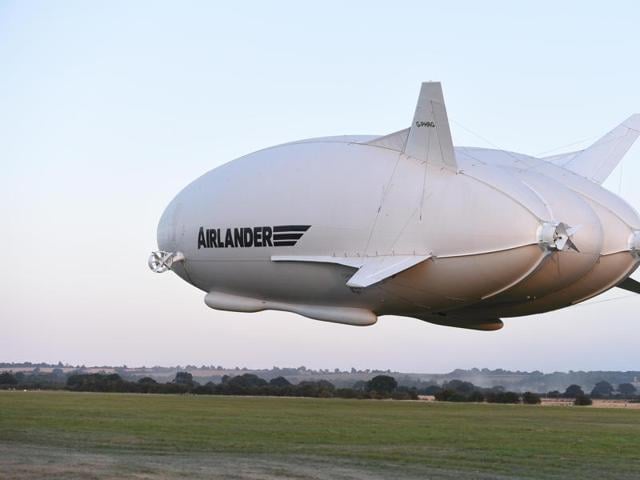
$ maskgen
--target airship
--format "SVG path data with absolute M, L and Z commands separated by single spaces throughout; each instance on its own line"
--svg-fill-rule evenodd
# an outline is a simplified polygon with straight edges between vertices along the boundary
M 238 312 L 285 311 L 318 320 L 358 326 L 373 325 L 380 316 L 405 316 L 444 326 L 490 331 L 502 328 L 502 319 L 542 313 L 579 304 L 616 286 L 640 294 L 640 283 L 629 277 L 640 263 L 640 216 L 626 201 L 601 186 L 640 134 L 640 113 L 632 116 L 584 150 L 543 158 L 504 150 L 454 146 L 440 82 L 422 83 L 411 127 L 383 136 L 340 136 L 305 139 L 260 150 L 217 167 L 189 184 L 172 200 L 160 218 L 157 233 L 158 248 L 147 261 L 153 272 L 171 271 L 205 293 L 204 303 L 213 309 Z

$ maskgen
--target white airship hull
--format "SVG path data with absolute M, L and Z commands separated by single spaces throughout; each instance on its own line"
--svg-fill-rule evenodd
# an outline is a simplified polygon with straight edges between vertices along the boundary
M 212 170 L 185 188 L 164 211 L 158 230 L 159 250 L 169 252 L 163 265 L 206 293 L 205 304 L 216 309 L 251 312 L 269 309 L 289 311 L 320 320 L 357 325 L 372 325 L 380 315 L 404 315 L 446 325 L 490 330 L 502 327 L 499 318 L 549 311 L 582 301 L 623 282 L 638 265 L 636 238 L 640 225 L 638 214 L 622 200 L 596 184 L 552 162 L 503 151 L 452 147 L 439 85 L 424 84 L 412 128 L 386 137 L 330 137 L 291 143 L 256 152 Z

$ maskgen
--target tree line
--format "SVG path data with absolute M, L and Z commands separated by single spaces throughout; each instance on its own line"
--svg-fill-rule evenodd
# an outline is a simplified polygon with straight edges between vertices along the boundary
M 431 385 L 421 388 L 400 386 L 394 377 L 387 375 L 377 375 L 367 381 L 358 381 L 352 387 L 340 388 L 325 380 L 304 381 L 294 384 L 282 376 L 266 380 L 254 374 L 248 373 L 235 376 L 224 375 L 220 383 L 209 382 L 202 384 L 195 381 L 191 372 L 179 371 L 171 382 L 161 383 L 150 377 L 127 379 L 116 373 L 75 373 L 67 374 L 55 370 L 50 373 L 32 372 L 31 374 L 6 372 L 0 373 L 0 389 L 14 388 L 33 389 L 65 389 L 73 391 L 137 393 L 160 393 L 208 395 L 249 395 L 307 397 L 327 398 L 331 397 L 361 399 L 381 399 L 416 400 L 421 395 L 431 395 L 438 401 L 540 404 L 543 397 L 573 399 L 576 405 L 591 405 L 592 398 L 607 399 L 623 399 L 633 401 L 640 401 L 637 390 L 633 384 L 623 383 L 616 387 L 605 381 L 598 382 L 588 395 L 578 384 L 571 384 L 563 392 L 556 390 L 541 394 L 527 391 L 523 393 L 508 391 L 501 387 L 482 388 L 468 381 L 452 380 L 439 385 Z
M 74 391 L 111 392 L 146 393 L 186 393 L 198 395 L 238 395 L 304 397 L 329 398 L 377 399 L 416 400 L 418 396 L 415 390 L 399 386 L 393 377 L 381 375 L 372 378 L 359 389 L 353 388 L 337 388 L 327 380 L 305 381 L 293 384 L 283 377 L 277 377 L 267 381 L 253 374 L 244 374 L 236 376 L 224 376 L 221 383 L 208 382 L 201 386 L 189 372 L 178 372 L 172 382 L 160 383 L 149 377 L 144 377 L 136 381 L 126 380 L 116 373 L 73 374 L 68 377 L 64 388 Z
M 528 391 L 521 394 L 510 391 L 505 391 L 502 387 L 482 388 L 475 385 L 470 382 L 458 380 L 453 380 L 445 383 L 441 386 L 433 385 L 417 391 L 422 394 L 433 395 L 436 400 L 444 401 L 465 402 L 512 403 L 540 404 L 542 398 L 563 399 L 572 399 L 575 405 L 592 405 L 592 398 L 601 399 L 612 399 L 636 401 L 640 401 L 640 397 L 635 386 L 630 383 L 620 383 L 616 389 L 609 382 L 603 381 L 597 382 L 589 394 L 585 393 L 581 386 L 574 384 L 570 385 L 562 392 L 556 390 L 541 394 Z
M 138 378 L 148 376 L 164 382 L 171 380 L 177 371 L 189 371 L 202 383 L 210 381 L 219 384 L 223 375 L 239 375 L 245 373 L 252 373 L 268 381 L 280 375 L 295 383 L 305 380 L 328 380 L 338 387 L 352 387 L 356 381 L 365 381 L 376 375 L 392 375 L 400 385 L 421 389 L 436 384 L 441 385 L 445 382 L 456 379 L 470 382 L 487 387 L 501 385 L 506 389 L 518 392 L 530 391 L 539 393 L 557 390 L 563 391 L 567 385 L 575 384 L 583 386 L 587 395 L 599 381 L 608 381 L 613 387 L 623 384 L 632 385 L 640 379 L 640 371 L 577 371 L 544 373 L 540 371 L 512 371 L 501 369 L 490 370 L 485 368 L 459 369 L 443 374 L 409 374 L 385 370 L 355 369 L 312 369 L 302 366 L 295 368 L 247 369 L 243 367 L 227 368 L 220 365 L 190 365 L 166 367 L 156 366 L 149 367 L 105 366 L 96 366 L 88 367 L 60 362 L 56 364 L 24 362 L 12 363 L 0 362 L 0 369 L 7 371 L 46 372 L 55 369 L 63 373 L 89 373 L 101 371 L 117 373 L 126 379 Z M 616 387 L 613 395 L 626 395 Z M 47 379 L 41 378 L 40 382 L 45 383 Z

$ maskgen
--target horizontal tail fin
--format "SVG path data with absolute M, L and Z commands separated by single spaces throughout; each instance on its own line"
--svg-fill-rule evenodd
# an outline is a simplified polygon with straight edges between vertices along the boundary
M 544 159 L 600 184 L 604 182 L 629 150 L 640 134 L 640 114 L 634 114 L 591 146 L 583 150 L 545 158 Z
M 358 269 L 348 280 L 346 285 L 350 287 L 364 288 L 375 284 L 392 276 L 402 272 L 430 258 L 430 255 L 393 255 L 370 257 L 345 257 L 323 256 L 278 256 L 274 255 L 270 259 L 275 262 L 308 262 L 337 264 Z

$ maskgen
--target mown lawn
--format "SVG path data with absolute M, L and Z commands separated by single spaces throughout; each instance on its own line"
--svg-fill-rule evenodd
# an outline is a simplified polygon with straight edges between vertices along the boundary
M 489 405 L 357 400 L 73 393 L 59 392 L 6 392 L 0 392 L 0 444 L 16 447 L 55 447 L 74 451 L 115 455 L 234 454 L 249 458 L 253 455 L 337 460 L 371 468 L 392 468 L 399 474 L 404 466 L 414 472 L 423 468 L 427 471 L 457 472 L 458 476 L 472 478 L 477 474 L 524 478 L 640 478 L 640 410 L 504 405 Z

